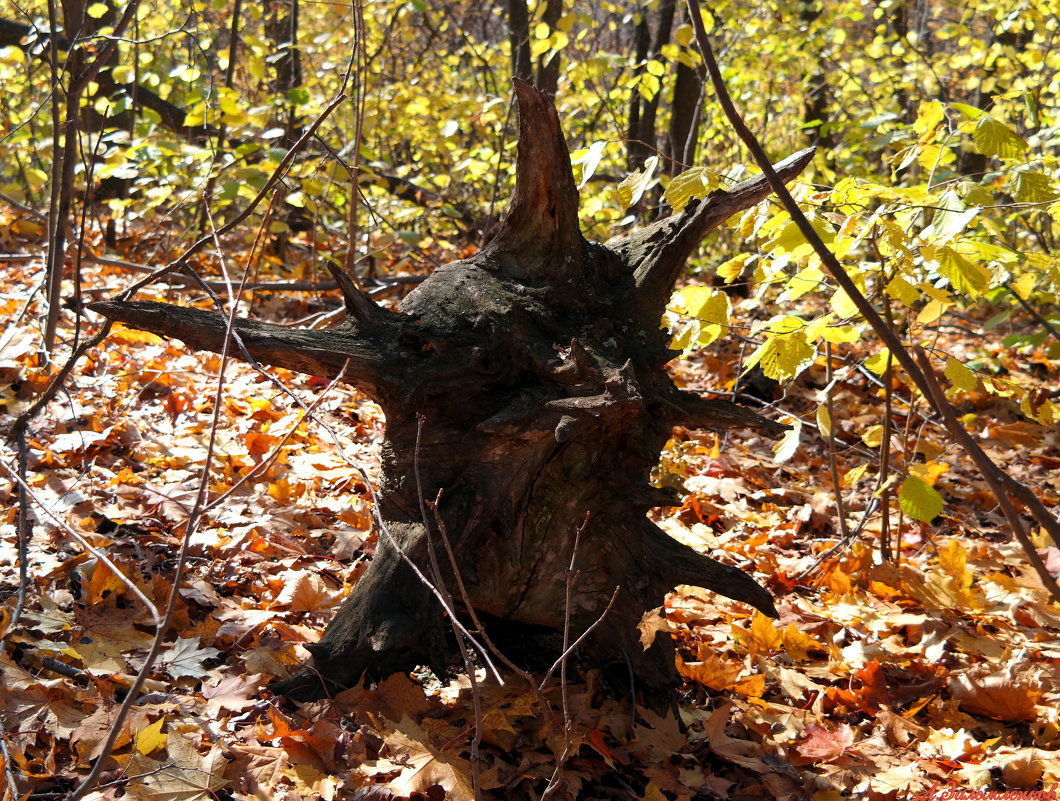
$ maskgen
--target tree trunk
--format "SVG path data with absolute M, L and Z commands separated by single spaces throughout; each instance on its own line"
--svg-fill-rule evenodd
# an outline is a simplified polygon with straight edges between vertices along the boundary
M 770 595 L 747 575 L 679 544 L 647 519 L 647 511 L 677 500 L 648 483 L 672 427 L 752 427 L 775 434 L 785 427 L 725 401 L 705 399 L 676 388 L 663 367 L 674 355 L 658 322 L 688 256 L 710 230 L 769 194 L 765 179 L 755 178 L 688 204 L 684 211 L 609 245 L 587 242 L 579 230 L 578 197 L 557 113 L 545 94 L 516 81 L 521 123 L 516 188 L 496 238 L 475 256 L 440 267 L 392 312 L 380 308 L 336 269 L 347 303 L 347 321 L 335 330 L 302 332 L 241 319 L 234 327 L 243 348 L 258 361 L 322 376 L 340 373 L 379 401 L 387 420 L 378 511 L 385 524 L 375 558 L 318 643 L 310 647 L 312 663 L 276 689 L 300 699 L 346 686 L 426 664 L 442 670 L 451 654 L 442 606 L 410 565 L 430 577 L 431 547 L 462 619 L 468 606 L 507 629 L 538 626 L 561 632 L 568 620 L 572 639 L 604 617 L 578 650 L 582 660 L 634 670 L 637 688 L 666 699 L 678 682 L 670 637 L 660 637 L 646 650 L 638 642 L 637 622 L 679 583 L 702 586 L 776 616 Z M 182 339 L 194 348 L 221 350 L 226 320 L 221 314 L 146 302 L 100 302 L 91 308 L 135 327 Z M 786 181 L 796 176 L 813 157 L 808 149 L 777 166 Z M 441 493 L 436 515 L 420 511 Z M 456 565 L 446 556 L 445 539 L 451 545 Z M 572 556 L 578 576 L 567 579 Z

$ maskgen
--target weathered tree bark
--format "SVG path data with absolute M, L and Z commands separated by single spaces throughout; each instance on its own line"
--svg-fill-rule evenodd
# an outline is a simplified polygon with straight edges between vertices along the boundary
M 391 313 L 379 307 L 336 269 L 347 302 L 348 320 L 338 329 L 298 331 L 240 319 L 234 328 L 248 353 L 262 362 L 325 377 L 339 374 L 378 400 L 388 419 L 378 510 L 393 540 L 381 535 L 375 558 L 312 652 L 312 664 L 277 689 L 302 699 L 321 692 L 321 677 L 331 690 L 425 664 L 440 668 L 448 662 L 447 623 L 439 603 L 402 557 L 401 551 L 428 576 L 428 540 L 437 543 L 443 579 L 460 608 L 463 601 L 433 519 L 424 522 L 420 503 L 442 493 L 438 509 L 472 608 L 507 626 L 543 626 L 560 632 L 568 615 L 574 636 L 598 621 L 618 587 L 616 602 L 580 649 L 583 657 L 599 664 L 631 665 L 639 688 L 664 698 L 678 684 L 671 639 L 659 637 L 646 651 L 638 641 L 637 622 L 678 583 L 702 586 L 776 616 L 770 594 L 743 572 L 698 553 L 667 536 L 645 516 L 650 508 L 673 504 L 677 500 L 648 482 L 672 427 L 752 427 L 774 434 L 785 428 L 744 408 L 677 389 L 663 367 L 673 356 L 659 320 L 687 258 L 706 234 L 733 214 L 767 197 L 766 180 L 754 178 L 686 206 L 684 211 L 609 245 L 587 242 L 579 231 L 577 192 L 557 113 L 545 94 L 516 81 L 520 120 L 517 185 L 496 238 L 475 256 L 438 269 Z M 224 345 L 225 321 L 221 314 L 146 302 L 100 302 L 91 308 L 113 319 L 217 352 Z M 808 149 L 777 165 L 786 180 L 795 177 L 813 158 Z M 564 598 L 576 533 L 584 522 L 575 559 L 578 574 L 569 609 Z M 413 465 L 418 448 L 419 487 Z

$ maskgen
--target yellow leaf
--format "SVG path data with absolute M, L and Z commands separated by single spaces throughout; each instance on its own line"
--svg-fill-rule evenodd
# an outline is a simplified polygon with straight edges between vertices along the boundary
M 667 797 L 653 782 L 649 782 L 640 801 L 667 801 Z
M 920 104 L 917 117 L 913 126 L 915 131 L 920 134 L 921 140 L 925 141 L 933 137 L 939 124 L 944 120 L 944 108 L 941 102 L 931 101 Z
M 160 748 L 164 747 L 167 742 L 167 735 L 162 732 L 167 718 L 163 717 L 137 732 L 135 736 L 135 747 L 142 755 L 147 755 Z
M 821 331 L 821 338 L 830 343 L 835 344 L 844 344 L 853 343 L 859 341 L 861 337 L 861 331 L 857 326 L 849 325 L 843 326 L 827 325 Z
M 857 307 L 845 291 L 841 289 L 837 289 L 831 299 L 831 308 L 841 319 L 853 319 L 859 317 L 860 313 Z
M 948 358 L 944 370 L 946 376 L 955 387 L 966 392 L 974 392 L 978 387 L 979 382 L 975 373 L 962 363 L 957 360 L 952 358 Z
M 978 120 L 973 132 L 973 136 L 977 149 L 986 156 L 996 156 L 1006 159 L 1016 159 L 1022 156 L 1029 146 L 1025 140 L 1005 124 L 984 113 Z
M 1019 297 L 1025 300 L 1029 299 L 1035 288 L 1039 276 L 1029 270 L 1010 283 L 1010 286 L 1013 292 Z
M 774 457 L 773 461 L 778 464 L 788 461 L 797 451 L 800 441 L 802 422 L 796 419 L 774 447 Z
M 723 279 L 726 283 L 730 283 L 739 278 L 746 266 L 751 256 L 747 254 L 743 254 L 727 261 L 720 265 L 716 270 L 717 276 Z
M 920 479 L 930 486 L 934 486 L 939 478 L 948 471 L 950 467 L 947 463 L 934 461 L 929 461 L 924 463 L 911 465 L 909 469 L 910 474 Z
M 818 426 L 822 435 L 826 437 L 831 436 L 832 426 L 832 422 L 827 405 L 822 403 L 818 407 L 816 414 L 817 418 Z
M 884 433 L 884 429 L 882 425 L 878 425 L 869 427 L 861 436 L 863 442 L 870 447 L 879 447 L 883 440 Z
M 810 652 L 827 652 L 827 648 L 812 637 L 799 629 L 795 623 L 791 623 L 783 630 L 782 641 L 784 650 L 796 661 L 808 661 Z
M 678 654 L 676 658 L 676 666 L 681 675 L 707 687 L 720 691 L 728 689 L 736 683 L 743 670 L 742 663 L 725 661 L 709 652 L 705 661 L 699 662 L 685 662 Z
M 936 299 L 931 301 L 918 313 L 916 321 L 927 326 L 940 318 L 953 303 L 941 301 Z
M 89 605 L 99 602 L 108 592 L 119 593 L 125 590 L 125 584 L 104 562 L 100 561 L 96 565 L 93 571 L 92 576 L 85 591 L 86 600 Z
M 778 648 L 782 641 L 782 635 L 772 620 L 761 613 L 756 611 L 752 622 L 748 640 L 752 654 L 766 654 Z
M 769 377 L 778 381 L 784 381 L 795 377 L 812 362 L 816 352 L 815 346 L 806 340 L 805 321 L 794 317 L 785 317 L 769 322 L 769 332 L 764 342 L 749 358 L 745 366 L 748 370 L 760 362 L 763 372 Z
M 938 559 L 940 567 L 957 582 L 959 587 L 969 587 L 972 582 L 972 576 L 967 567 L 967 552 L 957 539 L 951 538 L 944 543 L 938 550 Z
M 853 487 L 864 475 L 868 468 L 868 464 L 866 463 L 858 466 L 846 472 L 843 477 L 842 483 L 845 488 Z
M 900 276 L 896 276 L 887 286 L 885 291 L 888 296 L 898 301 L 907 306 L 912 306 L 920 300 L 921 295 L 917 288 L 904 278 Z
M 731 690 L 736 693 L 749 697 L 760 698 L 765 693 L 765 676 L 762 674 L 756 674 L 751 676 L 743 678 L 736 682 L 731 686 Z
M 877 354 L 868 359 L 864 362 L 865 367 L 878 375 L 882 375 L 888 369 L 889 362 L 890 349 L 884 348 Z

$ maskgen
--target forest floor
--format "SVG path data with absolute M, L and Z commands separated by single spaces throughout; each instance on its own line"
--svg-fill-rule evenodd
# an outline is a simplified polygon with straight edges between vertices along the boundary
M 947 503 L 931 525 L 900 516 L 891 498 L 888 531 L 902 540 L 891 560 L 882 561 L 878 461 L 885 384 L 857 363 L 874 352 L 868 343 L 851 347 L 835 365 L 833 424 L 849 540 L 841 543 L 828 443 L 816 428 L 825 375 L 823 354 L 765 413 L 804 421 L 798 445 L 775 456 L 773 443 L 751 433 L 675 432 L 658 479 L 687 491 L 683 507 L 658 511 L 660 523 L 674 538 L 752 572 L 778 598 L 779 622 L 694 587 L 679 587 L 642 630 L 673 633 L 683 676 L 679 721 L 604 695 L 591 673 L 540 689 L 509 673 L 501 685 L 481 671 L 474 689 L 466 676 L 401 675 L 293 710 L 279 705 L 264 686 L 301 662 L 374 551 L 370 494 L 359 468 L 374 476 L 385 423 L 378 407 L 352 389 L 276 369 L 273 382 L 244 363 L 228 363 L 218 392 L 220 358 L 121 327 L 85 359 L 29 431 L 29 483 L 37 524 L 30 544 L 28 598 L 21 622 L 8 628 L 19 585 L 15 528 L 14 445 L 3 440 L 0 488 L 7 510 L 0 524 L 0 631 L 9 628 L 0 660 L 0 709 L 15 791 L 5 798 L 61 798 L 86 774 L 112 727 L 115 711 L 151 644 L 156 629 L 146 606 L 84 542 L 112 561 L 161 610 L 171 589 L 176 557 L 215 431 L 204 516 L 191 534 L 190 560 L 159 660 L 123 728 L 93 799 L 471 799 L 476 781 L 484 798 L 539 799 L 550 782 L 552 799 L 924 799 L 941 790 L 1053 790 L 1060 781 L 1060 613 L 1015 543 L 984 481 L 897 379 L 893 383 L 894 435 L 885 479 L 901 479 L 908 468 L 935 488 Z M 1000 466 L 1030 485 L 1054 513 L 1060 505 L 1060 430 L 1026 422 L 1008 401 L 981 389 L 955 397 L 965 423 Z M 39 262 L 1 261 L 0 402 L 6 425 L 45 388 L 70 349 L 46 366 L 39 355 Z M 1034 331 L 1034 320 L 1018 314 L 986 334 L 980 320 L 944 316 L 935 348 L 1050 391 L 1060 385 L 1060 363 L 1041 346 L 1003 347 L 1003 336 Z M 743 346 L 732 337 L 672 366 L 677 383 L 696 390 L 727 392 L 735 380 Z M 337 297 L 258 293 L 252 315 L 290 323 L 337 304 Z M 128 271 L 91 264 L 82 279 L 102 297 L 130 284 Z M 1053 574 L 1060 573 L 1060 553 L 1037 532 L 1034 539 Z M 198 294 L 155 287 L 138 296 L 184 302 Z M 74 314 L 66 309 L 59 334 L 72 338 Z

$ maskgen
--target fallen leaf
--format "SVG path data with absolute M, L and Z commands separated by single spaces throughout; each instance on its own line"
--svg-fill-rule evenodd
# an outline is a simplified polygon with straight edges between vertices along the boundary
M 1018 681 L 1005 673 L 985 675 L 968 673 L 961 673 L 950 677 L 949 688 L 951 696 L 956 699 L 963 710 L 995 719 L 1008 722 L 1031 720 L 1037 717 L 1036 704 L 1043 694 L 1042 689 L 1032 682 Z
M 811 759 L 816 763 L 833 761 L 841 756 L 854 742 L 854 734 L 852 728 L 846 723 L 839 725 L 833 732 L 815 724 L 809 724 L 804 731 L 809 735 L 796 749 L 801 756 Z
M 211 647 L 199 648 L 199 637 L 191 638 L 180 638 L 159 655 L 159 664 L 174 678 L 189 677 L 198 679 L 208 675 L 208 671 L 202 667 L 202 663 L 210 659 L 216 658 L 221 653 L 218 649 Z
M 416 793 L 426 794 L 431 788 L 439 787 L 445 791 L 450 801 L 474 801 L 470 763 L 452 751 L 440 751 L 427 742 L 426 734 L 406 716 L 395 730 L 384 733 L 384 740 L 390 760 L 401 765 L 401 772 L 386 785 L 398 796 L 408 797 Z
M 662 614 L 663 607 L 646 611 L 637 626 L 640 633 L 640 642 L 643 649 L 647 650 L 654 642 L 660 632 L 670 633 L 670 626 L 664 614 Z

